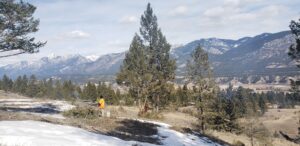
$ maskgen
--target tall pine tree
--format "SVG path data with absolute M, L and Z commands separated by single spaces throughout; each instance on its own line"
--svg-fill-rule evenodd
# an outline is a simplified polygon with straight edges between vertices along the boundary
M 155 107 L 156 111 L 158 111 L 160 106 L 161 106 L 162 100 L 166 100 L 169 94 L 168 83 L 175 78 L 175 72 L 176 66 L 175 61 L 170 57 L 170 53 L 171 45 L 167 42 L 166 38 L 162 33 L 161 29 L 158 27 L 157 18 L 153 13 L 153 9 L 149 3 L 145 12 L 141 17 L 141 22 L 140 33 L 142 37 L 143 42 L 146 48 L 146 52 L 149 66 L 148 67 L 149 72 L 152 74 L 152 78 L 150 84 L 149 92 L 149 96 L 152 102 Z
M 130 49 L 126 56 L 120 71 L 117 77 L 117 81 L 119 84 L 123 83 L 129 87 L 132 94 L 140 100 L 142 96 L 145 100 L 144 104 L 149 99 L 157 111 L 162 104 L 162 100 L 166 100 L 169 93 L 168 83 L 175 78 L 175 60 L 171 59 L 169 52 L 171 47 L 162 33 L 157 23 L 157 18 L 154 14 L 149 3 L 145 12 L 141 17 L 141 24 L 140 31 L 141 37 L 135 35 L 131 44 Z
M 141 102 L 143 100 L 145 105 L 147 101 L 147 90 L 152 76 L 148 70 L 149 67 L 144 45 L 139 35 L 137 34 L 136 33 L 131 43 L 129 50 L 126 54 L 125 58 L 118 74 L 116 80 L 119 85 L 125 85 L 130 87 L 130 95 Z M 142 108 L 139 109 L 142 110 Z
M 194 91 L 194 95 L 197 99 L 196 103 L 199 113 L 198 117 L 199 119 L 200 124 L 200 128 L 203 132 L 204 131 L 206 122 L 210 117 L 214 115 L 214 111 L 212 108 L 213 103 L 214 105 L 216 90 L 215 85 L 212 76 L 212 71 L 210 67 L 208 59 L 208 54 L 200 47 L 202 46 L 198 46 L 192 53 L 191 55 L 191 59 L 187 61 L 187 77 L 194 85 L 193 89 Z
M 293 21 L 291 21 L 290 26 L 289 26 L 291 30 L 292 34 L 294 34 L 296 42 L 296 44 L 292 44 L 289 48 L 289 50 L 288 55 L 297 63 L 297 67 L 300 68 L 300 20 L 299 18 L 299 22 Z M 292 92 L 294 92 L 295 93 L 295 97 L 298 97 L 298 101 L 300 101 L 300 79 L 298 78 L 294 80 L 291 80 Z
M 13 86 L 13 82 L 7 75 L 3 75 L 2 82 L 2 89 L 6 92 L 11 90 Z

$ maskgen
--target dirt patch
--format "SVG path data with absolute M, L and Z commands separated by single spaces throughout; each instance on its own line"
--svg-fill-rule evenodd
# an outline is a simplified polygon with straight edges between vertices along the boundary
M 156 144 L 160 145 L 161 143 L 158 137 L 154 137 L 154 135 L 157 135 L 158 131 L 157 129 L 157 125 L 151 123 L 147 123 L 134 120 L 125 119 L 125 120 L 120 121 L 117 123 L 121 125 L 117 127 L 112 131 L 107 133 L 108 135 L 117 137 L 124 140 L 131 140 Z

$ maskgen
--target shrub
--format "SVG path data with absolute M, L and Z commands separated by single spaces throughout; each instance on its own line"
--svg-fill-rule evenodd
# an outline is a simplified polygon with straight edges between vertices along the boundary
M 281 136 L 279 134 L 276 130 L 273 134 L 273 137 L 278 138 Z
M 101 116 L 101 111 L 95 108 L 91 107 L 76 107 L 78 108 L 74 108 L 68 111 L 66 111 L 62 114 L 67 117 L 78 118 L 90 118 L 88 119 L 96 118 Z
M 242 142 L 238 140 L 236 141 L 234 141 L 232 145 L 235 146 L 244 146 L 246 145 Z
M 149 119 L 163 119 L 163 115 L 161 113 L 153 112 L 139 112 L 138 116 Z

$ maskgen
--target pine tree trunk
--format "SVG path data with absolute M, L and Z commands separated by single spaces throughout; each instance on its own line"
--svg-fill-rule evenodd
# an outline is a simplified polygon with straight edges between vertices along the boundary
M 203 133 L 204 131 L 204 120 L 203 111 L 203 107 L 200 108 L 201 120 L 201 129 Z
M 250 134 L 251 146 L 254 146 L 253 137 L 253 123 L 251 123 L 250 126 Z
M 147 104 L 147 98 L 146 96 L 145 101 L 142 108 L 142 112 L 145 112 L 146 113 L 148 109 Z
M 160 99 L 159 101 L 160 97 L 158 96 L 157 95 L 156 108 L 156 113 L 160 112 L 159 111 L 159 105 Z

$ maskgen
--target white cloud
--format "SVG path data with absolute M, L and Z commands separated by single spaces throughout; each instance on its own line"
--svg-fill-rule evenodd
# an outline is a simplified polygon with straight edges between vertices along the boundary
M 282 12 L 286 10 L 287 10 L 287 8 L 283 6 L 279 5 L 270 5 L 268 6 L 267 6 L 260 10 L 261 15 L 262 14 L 266 14 L 270 16 L 274 16 L 278 15 Z
M 188 10 L 188 7 L 184 5 L 179 5 L 181 6 L 178 6 L 174 9 L 169 12 L 170 14 L 175 16 L 179 15 L 183 15 L 187 14 Z
M 224 6 L 234 7 L 243 6 L 248 4 L 257 3 L 263 0 L 225 0 L 223 4 L 224 4 Z
M 120 40 L 111 40 L 113 41 L 109 41 L 108 44 L 111 45 L 118 45 L 122 43 Z
M 86 39 L 91 37 L 91 34 L 88 33 L 80 30 L 74 30 L 72 31 L 60 34 L 54 37 L 54 40 L 67 40 L 82 39 Z
M 133 16 L 125 16 L 121 18 L 120 21 L 122 23 L 133 23 L 137 22 L 138 18 L 137 20 L 137 17 Z
M 67 37 L 77 39 L 85 38 L 89 38 L 91 35 L 88 33 L 84 32 L 80 30 L 76 30 L 69 32 L 65 34 L 63 34 Z
M 213 7 L 208 9 L 203 12 L 205 19 L 208 23 L 206 24 L 213 25 L 219 25 L 217 26 L 223 25 L 223 27 L 229 28 L 231 27 L 240 26 L 241 22 L 246 23 L 250 26 L 255 27 L 255 26 L 250 24 L 270 24 L 274 22 L 275 17 L 277 17 L 281 14 L 286 14 L 288 9 L 285 6 L 281 5 L 269 5 L 259 8 L 254 9 L 256 10 L 248 10 L 250 9 L 243 4 L 248 3 L 250 3 L 259 1 L 261 0 L 225 0 L 222 6 Z M 277 21 L 280 18 L 276 18 Z
M 204 16 L 211 17 L 219 17 L 223 16 L 225 12 L 229 12 L 223 7 L 218 6 L 218 7 L 211 8 L 204 11 Z

